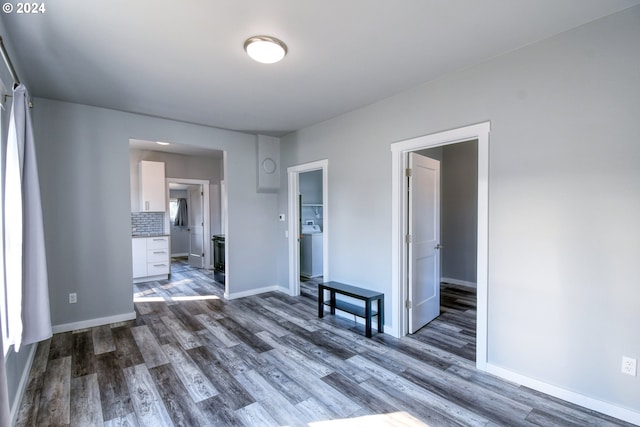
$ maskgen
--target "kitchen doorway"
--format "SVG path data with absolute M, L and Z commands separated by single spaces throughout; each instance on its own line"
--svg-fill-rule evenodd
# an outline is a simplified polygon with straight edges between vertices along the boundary
M 132 138 L 129 142 L 130 146 L 130 163 L 132 218 L 132 230 L 133 226 L 135 207 L 139 205 L 139 165 L 141 161 L 161 162 L 165 165 L 163 176 L 157 179 L 162 183 L 163 202 L 164 209 L 154 212 L 153 221 L 154 232 L 166 237 L 167 245 L 166 250 L 169 260 L 164 263 L 169 265 L 170 276 L 162 280 L 137 280 L 133 287 L 133 299 L 136 304 L 141 303 L 140 310 L 153 309 L 145 303 L 151 303 L 159 298 L 168 301 L 183 299 L 215 299 L 223 297 L 226 284 L 215 279 L 212 267 L 213 263 L 212 236 L 224 233 L 226 197 L 222 190 L 226 167 L 226 153 L 222 150 L 176 143 L 162 144 L 152 141 Z M 174 198 L 184 198 L 187 202 L 187 214 L 183 223 L 184 245 L 180 248 L 171 247 L 171 236 L 170 200 Z M 201 214 L 188 218 L 189 207 L 194 208 L 196 204 L 201 205 L 201 209 L 190 209 L 192 215 L 195 211 Z M 179 197 L 169 192 L 175 189 L 185 190 Z M 200 224 L 196 230 L 190 230 L 189 224 Z M 172 209 L 177 210 L 177 201 Z M 179 257 L 171 259 L 171 254 Z M 175 212 L 171 217 L 175 221 Z

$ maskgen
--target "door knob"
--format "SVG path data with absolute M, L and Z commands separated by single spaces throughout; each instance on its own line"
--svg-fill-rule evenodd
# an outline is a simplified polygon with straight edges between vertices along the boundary
M 438 243 L 435 247 L 436 250 L 439 250 L 443 248 L 443 245 L 442 245 Z

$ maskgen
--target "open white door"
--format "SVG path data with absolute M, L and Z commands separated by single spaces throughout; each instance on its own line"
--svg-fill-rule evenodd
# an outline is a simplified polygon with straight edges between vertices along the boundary
M 407 305 L 409 312 L 409 333 L 414 333 L 440 315 L 440 162 L 430 158 L 413 153 L 409 153 L 409 198 L 408 239 L 409 244 L 408 253 L 408 266 L 409 300 Z
M 188 187 L 188 205 L 189 227 L 189 265 L 199 268 L 204 268 L 204 217 L 203 210 L 204 206 L 203 199 L 203 189 L 202 185 L 193 185 Z

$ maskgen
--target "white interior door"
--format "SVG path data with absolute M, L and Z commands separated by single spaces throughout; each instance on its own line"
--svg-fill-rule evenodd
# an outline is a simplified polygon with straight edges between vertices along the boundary
M 409 297 L 408 307 L 409 333 L 413 333 L 440 315 L 440 162 L 430 158 L 413 153 L 409 153 L 409 165 L 411 172 L 409 176 L 409 219 L 408 242 L 409 263 L 408 267 Z
M 199 268 L 204 268 L 204 217 L 203 210 L 204 206 L 202 185 L 193 185 L 188 187 L 188 206 L 189 228 L 189 265 Z

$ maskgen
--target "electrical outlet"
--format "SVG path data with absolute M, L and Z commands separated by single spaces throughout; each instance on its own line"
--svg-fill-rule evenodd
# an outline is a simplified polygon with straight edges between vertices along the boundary
M 637 375 L 637 359 L 624 356 L 623 355 L 622 360 L 621 372 L 628 375 L 635 376 Z
M 70 293 L 69 296 L 69 303 L 72 304 L 77 303 L 77 293 Z

